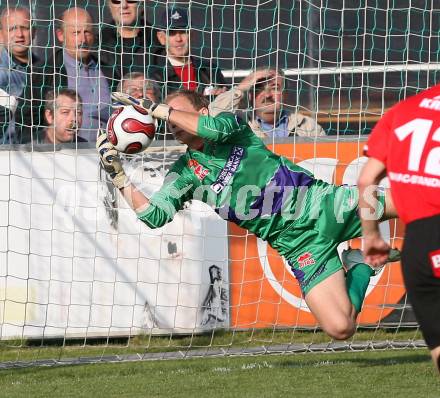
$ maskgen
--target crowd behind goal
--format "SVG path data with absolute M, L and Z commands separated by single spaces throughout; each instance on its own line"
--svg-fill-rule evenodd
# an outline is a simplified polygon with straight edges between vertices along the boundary
M 315 137 L 325 135 L 324 129 L 311 117 L 287 106 L 287 83 L 282 70 L 269 65 L 257 68 L 236 86 L 229 85 L 216 61 L 191 56 L 191 9 L 169 3 L 151 24 L 149 15 L 144 15 L 144 1 L 108 0 L 106 5 L 112 17 L 111 24 L 97 24 L 87 10 L 79 7 L 67 8 L 57 17 L 53 32 L 56 39 L 54 45 L 45 48 L 42 55 L 33 51 L 33 38 L 39 32 L 27 7 L 7 5 L 2 8 L 0 16 L 2 45 L 0 56 L 0 114 L 2 125 L 0 136 L 0 144 L 57 144 L 77 142 L 95 142 L 98 128 L 104 128 L 112 111 L 110 95 L 112 91 L 123 91 L 137 98 L 145 97 L 157 102 L 176 90 L 187 89 L 199 92 L 213 101 L 211 108 L 213 113 L 236 109 L 240 106 L 253 110 L 247 117 L 255 133 L 261 137 L 285 137 L 292 135 Z M 159 126 L 156 139 L 169 139 L 164 126 Z

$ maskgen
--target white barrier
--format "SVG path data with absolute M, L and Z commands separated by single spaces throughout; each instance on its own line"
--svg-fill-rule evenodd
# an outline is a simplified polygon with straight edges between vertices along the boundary
M 185 333 L 228 325 L 228 268 L 227 225 L 204 203 L 194 202 L 176 216 L 173 222 L 158 230 L 151 230 L 138 220 L 133 212 L 118 194 L 115 199 L 111 185 L 101 181 L 98 160 L 95 150 L 64 150 L 55 152 L 30 152 L 0 151 L 0 310 L 1 338 L 55 336 L 101 336 L 145 333 Z M 127 164 L 127 170 L 136 183 L 141 183 L 149 195 L 161 185 L 164 171 L 179 156 L 179 152 L 166 154 L 166 159 L 158 152 L 148 159 L 148 168 L 140 157 Z

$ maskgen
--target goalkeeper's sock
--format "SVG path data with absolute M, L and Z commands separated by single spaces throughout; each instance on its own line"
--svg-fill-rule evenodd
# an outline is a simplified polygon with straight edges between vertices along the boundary
M 359 263 L 349 269 L 346 275 L 346 284 L 349 298 L 353 305 L 357 313 L 359 313 L 361 309 L 369 283 L 370 277 L 374 274 L 374 270 L 368 265 L 363 263 Z

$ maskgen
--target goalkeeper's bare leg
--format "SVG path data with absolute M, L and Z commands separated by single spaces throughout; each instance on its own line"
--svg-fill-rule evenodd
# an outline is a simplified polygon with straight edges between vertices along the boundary
M 306 303 L 324 331 L 333 338 L 339 340 L 343 340 L 349 338 L 354 334 L 356 326 L 356 319 L 357 313 L 348 296 L 345 281 L 345 272 L 341 269 L 311 289 L 305 298 Z
M 342 269 L 334 273 L 311 289 L 305 296 L 305 300 L 309 308 L 316 318 L 324 331 L 334 339 L 342 340 L 350 338 L 355 332 L 356 328 L 356 319 L 361 307 L 370 278 L 375 272 L 369 265 L 360 262 L 356 266 L 356 270 L 350 274 L 347 273 Z M 389 191 L 385 191 L 385 208 L 384 213 L 380 221 L 384 221 L 396 217 L 396 211 Z

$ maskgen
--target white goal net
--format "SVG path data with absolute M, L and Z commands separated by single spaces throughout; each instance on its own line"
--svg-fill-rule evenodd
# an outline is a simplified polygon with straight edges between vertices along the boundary
M 54 75 L 60 72 L 53 68 L 55 51 L 64 49 L 56 32 L 64 9 L 83 6 L 93 17 L 97 65 L 114 50 L 118 57 L 136 54 L 137 49 L 117 42 L 113 48 L 104 29 L 115 27 L 107 1 L 6 1 L 1 1 L 2 9 L 31 8 L 33 40 L 31 48 L 40 63 L 32 81 L 32 69 L 23 70 L 33 90 L 12 94 L 12 62 L 0 64 L 1 112 L 11 115 L 17 130 L 23 128 L 19 141 L 8 141 L 13 125 L 9 118 L 4 125 L 0 152 L 0 366 L 85 361 L 326 350 L 423 346 L 423 342 L 406 296 L 399 263 L 391 264 L 371 280 L 355 336 L 346 342 L 333 341 L 322 333 L 302 298 L 298 285 L 285 261 L 263 241 L 220 218 L 209 206 L 193 200 L 165 227 L 153 231 L 139 221 L 102 173 L 93 143 L 43 144 L 37 138 L 47 122 L 42 115 L 46 101 L 35 102 L 45 69 Z M 178 6 L 190 9 L 190 55 L 207 67 L 206 86 L 232 87 L 261 65 L 284 70 L 285 110 L 309 117 L 325 134 L 309 137 L 265 138 L 268 146 L 314 173 L 319 179 L 340 184 L 354 184 L 363 162 L 362 145 L 380 115 L 393 103 L 435 83 L 438 71 L 440 11 L 428 0 L 376 1 L 317 1 L 214 1 L 206 2 L 177 2 Z M 131 178 L 148 195 L 159 188 L 169 167 L 184 151 L 161 127 L 156 143 L 144 154 L 126 156 L 123 164 Z M 163 1 L 141 2 L 143 22 L 159 28 L 161 12 L 172 4 Z M 154 50 L 147 46 L 142 53 L 145 74 L 163 96 L 172 90 L 167 73 L 161 82 L 149 74 Z M 380 226 L 393 246 L 402 246 L 403 226 L 394 220 Z M 237 106 L 250 121 L 256 118 L 254 104 L 256 90 L 249 90 L 249 98 Z M 124 73 L 121 63 L 114 61 L 112 78 L 116 85 Z M 78 91 L 81 87 L 80 76 L 67 79 Z M 224 83 L 215 82 L 214 68 L 222 70 Z M 30 112 L 22 103 L 43 108 Z M 360 248 L 360 239 L 348 244 Z M 3 42 L 3 56 L 10 46 Z

